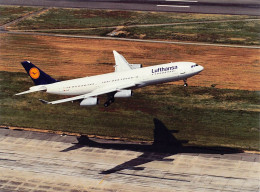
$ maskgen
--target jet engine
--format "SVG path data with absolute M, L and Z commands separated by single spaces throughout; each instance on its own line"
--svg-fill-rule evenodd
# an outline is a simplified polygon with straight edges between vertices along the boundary
M 80 106 L 91 106 L 99 104 L 99 99 L 96 97 L 91 97 L 87 98 L 81 101 Z
M 133 94 L 132 90 L 120 90 L 122 91 L 118 91 L 114 96 L 116 98 L 122 98 L 131 97 Z
M 142 64 L 129 64 L 129 65 L 131 69 L 135 69 L 142 68 Z

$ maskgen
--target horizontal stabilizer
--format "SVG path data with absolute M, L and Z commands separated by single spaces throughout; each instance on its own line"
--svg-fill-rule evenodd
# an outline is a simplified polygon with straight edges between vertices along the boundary
M 25 91 L 20 93 L 14 94 L 16 95 L 20 95 L 27 94 L 32 92 L 36 92 L 35 91 L 27 90 L 29 91 Z
M 30 93 L 35 92 L 42 91 L 46 91 L 47 89 L 47 88 L 43 86 L 39 87 L 37 86 L 33 86 L 35 87 L 31 87 L 30 90 L 15 94 L 16 95 L 21 95 Z

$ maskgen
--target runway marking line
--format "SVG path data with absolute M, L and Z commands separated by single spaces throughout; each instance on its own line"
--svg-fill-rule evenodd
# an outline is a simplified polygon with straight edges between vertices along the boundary
M 157 7 L 166 7 L 179 8 L 190 8 L 190 6 L 186 6 L 176 5 L 157 5 Z
M 197 3 L 198 1 L 193 0 L 195 1 L 191 0 L 164 0 L 167 2 L 183 2 L 187 3 L 185 2 L 190 3 Z
M 109 177 L 109 175 L 104 176 L 103 179 L 98 183 L 101 184 L 102 184 L 105 179 Z
M 249 151 L 245 150 L 244 153 L 255 154 L 260 154 L 260 151 Z

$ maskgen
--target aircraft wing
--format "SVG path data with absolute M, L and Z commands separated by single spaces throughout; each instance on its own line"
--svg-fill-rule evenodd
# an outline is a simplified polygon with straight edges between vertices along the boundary
M 118 85 L 97 89 L 90 93 L 73 97 L 59 100 L 48 102 L 49 101 L 39 100 L 42 102 L 46 104 L 57 104 L 66 102 L 73 101 L 81 99 L 86 99 L 84 98 L 92 97 L 100 95 L 117 91 L 128 88 L 134 87 L 137 84 L 131 83 L 126 84 Z

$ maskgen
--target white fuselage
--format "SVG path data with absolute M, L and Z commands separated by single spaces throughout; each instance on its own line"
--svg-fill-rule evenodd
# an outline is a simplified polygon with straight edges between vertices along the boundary
M 118 84 L 119 85 L 123 84 L 132 83 L 136 85 L 135 88 L 143 87 L 149 85 L 175 81 L 186 79 L 197 74 L 203 70 L 203 67 L 194 63 L 190 62 L 175 62 L 173 63 L 163 64 L 131 70 L 119 72 L 115 72 L 99 75 L 58 82 L 51 84 L 43 85 L 47 88 L 46 92 L 48 93 L 62 95 L 80 95 L 89 93 L 97 89 L 109 87 L 109 86 Z

